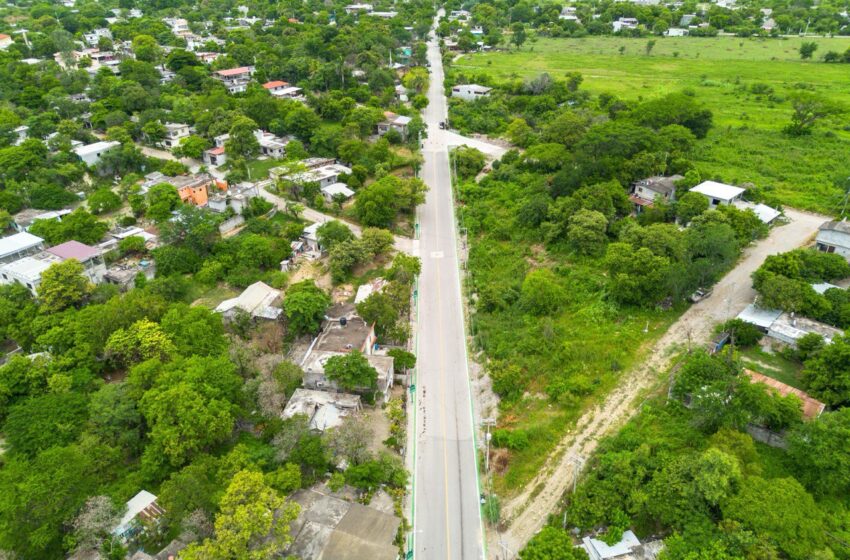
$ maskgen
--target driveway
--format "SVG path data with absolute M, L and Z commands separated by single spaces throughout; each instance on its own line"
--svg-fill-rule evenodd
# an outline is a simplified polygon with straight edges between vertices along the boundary
M 360 226 L 345 220 L 341 218 L 325 214 L 308 207 L 304 206 L 304 210 L 300 213 L 303 217 L 312 222 L 318 222 L 322 223 L 327 221 L 336 220 L 341 222 L 347 225 L 357 237 L 361 237 L 362 231 Z M 261 181 L 259 191 L 261 196 L 268 201 L 274 204 L 281 210 L 286 211 L 287 200 L 266 190 L 265 186 Z M 399 236 L 394 236 L 395 241 L 394 246 L 396 250 L 407 253 L 412 253 L 417 242 L 407 237 Z
M 645 354 L 646 361 L 625 374 L 619 386 L 609 394 L 603 403 L 585 412 L 553 451 L 544 467 L 520 494 L 507 501 L 503 507 L 503 518 L 508 524 L 507 532 L 499 535 L 492 531 L 488 535 L 490 558 L 507 558 L 501 551 L 500 539 L 514 555 L 542 528 L 548 516 L 557 510 L 560 499 L 573 483 L 575 457 L 586 459 L 592 454 L 600 440 L 621 426 L 634 414 L 644 397 L 667 380 L 661 375 L 669 369 L 673 355 L 690 344 L 701 345 L 707 342 L 715 325 L 734 317 L 754 300 L 755 292 L 752 288 L 751 275 L 769 255 L 786 252 L 810 243 L 822 223 L 830 219 L 826 216 L 786 209 L 790 223 L 774 228 L 766 239 L 760 241 L 745 250 L 738 264 L 717 283 L 710 297 L 690 307 Z

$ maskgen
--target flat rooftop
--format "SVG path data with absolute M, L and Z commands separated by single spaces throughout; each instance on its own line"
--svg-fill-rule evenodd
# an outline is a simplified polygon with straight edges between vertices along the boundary
M 344 325 L 339 322 L 328 322 L 315 347 L 315 351 L 338 352 L 346 353 L 355 350 L 364 351 L 372 333 L 372 327 L 359 317 L 347 318 Z

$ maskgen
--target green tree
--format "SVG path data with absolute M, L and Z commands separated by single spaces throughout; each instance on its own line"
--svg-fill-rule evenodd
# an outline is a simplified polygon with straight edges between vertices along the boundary
M 521 47 L 526 41 L 528 37 L 528 33 L 525 24 L 521 22 L 514 22 L 511 26 L 511 35 L 510 39 L 517 49 L 521 48 Z
M 687 192 L 680 197 L 675 203 L 676 215 L 677 219 L 681 224 L 686 225 L 695 217 L 708 210 L 709 202 L 707 198 L 699 193 L 691 192 Z
M 587 555 L 583 549 L 574 547 L 571 538 L 567 532 L 551 526 L 546 526 L 532 538 L 519 554 L 520 560 L 587 560 Z
M 149 434 L 150 442 L 145 451 L 145 458 L 155 465 L 165 462 L 173 466 L 183 465 L 194 456 L 213 445 L 224 441 L 231 433 L 234 425 L 233 406 L 226 400 L 215 397 L 213 392 L 200 386 L 196 387 L 185 381 L 177 381 L 173 383 L 163 383 L 147 391 L 141 401 L 140 408 L 150 428 Z
M 345 224 L 337 220 L 331 220 L 322 224 L 317 230 L 317 236 L 320 243 L 324 249 L 330 251 L 338 244 L 344 242 L 349 241 L 354 239 L 354 235 L 350 228 Z
M 215 521 L 215 536 L 199 544 L 194 542 L 181 553 L 181 558 L 188 560 L 247 560 L 271 558 L 282 555 L 294 538 L 290 533 L 290 525 L 297 517 L 301 507 L 297 503 L 287 501 L 265 482 L 262 472 L 243 470 L 234 476 L 221 500 L 220 509 Z
M 608 224 L 606 217 L 598 211 L 582 209 L 570 217 L 567 232 L 567 238 L 571 244 L 579 253 L 587 255 L 598 255 L 604 252 L 607 237 L 606 233 Z
M 240 116 L 233 120 L 229 133 L 229 138 L 225 143 L 225 147 L 228 157 L 250 159 L 256 156 L 260 150 L 259 142 L 253 132 L 258 128 L 256 123 L 250 118 Z
M 451 153 L 454 166 L 458 177 L 462 179 L 467 179 L 474 178 L 484 167 L 486 162 L 484 154 L 478 149 L 466 146 L 461 146 L 454 149 Z
M 101 438 L 105 442 L 120 448 L 132 455 L 136 455 L 141 449 L 142 435 L 142 416 L 138 408 L 138 400 L 133 396 L 130 385 L 124 383 L 113 383 L 103 385 L 100 389 L 92 394 L 89 409 L 89 431 Z
M 132 48 L 137 60 L 147 62 L 154 63 L 158 61 L 161 55 L 162 51 L 156 39 L 149 35 L 140 34 L 135 36 L 132 41 Z
M 298 334 L 316 333 L 319 329 L 326 310 L 331 302 L 330 297 L 311 280 L 304 280 L 289 287 L 284 298 L 284 309 L 291 329 Z
M 87 200 L 87 203 L 91 213 L 96 215 L 114 210 L 121 206 L 121 198 L 109 188 L 104 188 L 96 191 L 89 196 Z
M 823 415 L 813 421 L 799 424 L 791 433 L 789 439 L 789 453 L 796 465 L 798 476 L 810 488 L 820 494 L 846 495 L 850 486 L 850 409 L 844 408 Z
M 165 362 L 175 354 L 176 349 L 172 341 L 159 325 L 147 319 L 143 319 L 134 323 L 126 329 L 120 328 L 110 335 L 104 350 L 106 356 L 117 368 L 125 368 L 150 359 L 157 359 Z
M 548 315 L 556 313 L 566 300 L 566 293 L 553 272 L 545 268 L 531 270 L 524 278 L 521 289 L 520 306 L 525 310 L 535 315 Z
M 383 293 L 374 293 L 357 305 L 357 312 L 367 323 L 374 324 L 379 337 L 385 336 L 396 324 L 399 319 L 399 312 L 395 307 L 389 296 Z
M 94 288 L 93 284 L 83 275 L 85 270 L 82 264 L 74 258 L 52 265 L 42 273 L 41 282 L 38 289 L 38 297 L 43 309 L 49 312 L 58 312 L 68 308 L 81 305 L 92 292 Z
M 794 478 L 780 478 L 766 479 L 758 477 L 750 477 L 746 481 L 739 493 L 729 498 L 722 508 L 725 517 L 738 522 L 773 543 L 792 560 L 810 559 L 812 551 L 823 549 L 827 538 L 823 530 L 823 515 L 812 498 Z
M 843 405 L 850 402 L 850 344 L 843 338 L 836 338 L 832 344 L 827 345 L 806 362 L 802 375 L 802 380 L 808 392 L 813 396 L 830 405 Z
M 334 356 L 327 360 L 324 367 L 326 377 L 337 382 L 344 390 L 375 390 L 377 381 L 377 371 L 369 363 L 365 356 L 358 351 L 353 351 L 347 354 L 339 356 Z
M 814 53 L 818 49 L 818 44 L 813 41 L 805 41 L 800 44 L 799 51 L 800 55 L 803 60 L 811 59 Z
M 29 398 L 11 407 L 2 430 L 11 451 L 31 457 L 51 447 L 67 445 L 75 441 L 81 432 L 88 413 L 88 400 L 86 396 L 75 392 L 51 393 Z
M 160 325 L 162 331 L 174 344 L 177 352 L 183 356 L 197 355 L 202 356 L 219 356 L 226 351 L 227 345 L 221 315 L 201 306 L 190 306 L 186 304 L 180 303 L 171 307 L 161 320 Z
M 208 140 L 198 135 L 191 135 L 182 139 L 177 147 L 172 150 L 173 154 L 179 157 L 187 157 L 193 159 L 201 159 L 203 156 L 203 152 L 211 146 Z
M 843 107 L 820 94 L 804 91 L 798 91 L 789 96 L 793 111 L 790 124 L 785 127 L 784 131 L 791 136 L 802 136 L 810 134 L 816 122 L 826 117 L 844 112 Z
M 175 187 L 167 183 L 160 183 L 150 188 L 147 194 L 147 205 L 146 216 L 158 222 L 163 222 L 171 217 L 171 212 L 181 205 L 181 199 Z

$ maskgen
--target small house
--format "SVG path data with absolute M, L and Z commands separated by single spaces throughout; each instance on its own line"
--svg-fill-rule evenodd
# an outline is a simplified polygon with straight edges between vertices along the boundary
M 492 88 L 475 84 L 460 84 L 452 87 L 451 97 L 458 98 L 468 101 L 472 101 L 486 97 L 489 97 Z
M 345 12 L 350 15 L 360 13 L 362 12 L 369 13 L 373 11 L 373 5 L 366 3 L 356 3 L 354 4 L 350 4 L 344 7 Z
M 704 196 L 709 200 L 709 208 L 715 208 L 721 205 L 729 205 L 742 198 L 745 189 L 730 185 L 713 181 L 705 181 L 690 189 L 690 192 L 695 192 Z
M 388 111 L 384 113 L 385 120 L 377 124 L 377 132 L 379 136 L 383 136 L 391 130 L 396 130 L 401 135 L 402 139 L 406 139 L 408 135 L 409 125 L 412 120 L 410 117 L 398 115 Z
M 820 226 L 816 239 L 816 246 L 819 251 L 830 253 L 838 253 L 850 262 L 850 224 L 844 220 L 839 221 L 832 221 L 826 222 Z
M 230 93 L 237 93 L 246 91 L 248 85 L 255 70 L 254 66 L 246 66 L 242 67 L 214 71 L 213 77 L 223 83 Z
M 244 182 L 229 186 L 226 191 L 220 191 L 216 192 L 209 197 L 208 205 L 210 209 L 217 212 L 224 212 L 229 206 L 236 214 L 241 215 L 251 199 L 256 198 L 260 196 L 259 189 L 256 183 Z
M 37 221 L 42 220 L 50 220 L 61 221 L 63 217 L 71 213 L 71 209 L 66 209 L 51 211 L 46 211 L 30 208 L 15 214 L 12 219 L 12 226 L 16 231 L 21 232 L 29 231 L 30 227 Z
M 164 509 L 157 504 L 157 497 L 148 491 L 142 490 L 126 503 L 126 511 L 117 526 L 112 530 L 112 534 L 125 543 L 130 541 L 145 530 L 147 526 L 156 524 L 161 516 L 165 513 Z
M 163 145 L 168 148 L 173 148 L 177 147 L 182 139 L 188 137 L 190 133 L 189 125 L 182 123 L 167 123 L 164 125 L 166 132 L 163 142 Z
M 590 560 L 654 560 L 663 548 L 663 542 L 659 540 L 641 544 L 636 535 L 630 530 L 626 530 L 618 543 L 609 545 L 602 541 L 591 537 L 583 537 L 581 546 L 587 553 Z
M 226 155 L 224 146 L 217 146 L 204 151 L 203 158 L 205 163 L 211 166 L 218 166 L 223 165 L 226 161 Z
M 4 33 L 0 33 L 0 50 L 5 50 L 14 43 L 13 38 L 9 35 Z
M 11 262 L 27 256 L 31 256 L 40 252 L 44 249 L 44 239 L 26 232 L 21 232 L 6 237 L 0 238 L 0 264 Z
M 657 176 L 651 177 L 638 181 L 633 185 L 631 194 L 629 198 L 635 206 L 636 212 L 640 212 L 642 208 L 652 206 L 654 202 L 659 201 L 670 203 L 676 201 L 676 182 L 684 177 L 680 175 L 674 175 L 669 177 Z
M 45 251 L 57 257 L 62 261 L 73 259 L 78 261 L 83 265 L 84 269 L 83 274 L 92 282 L 96 284 L 101 282 L 106 272 L 106 268 L 102 252 L 99 248 L 93 247 L 74 240 L 71 240 L 48 249 Z
M 612 22 L 612 29 L 614 33 L 620 32 L 625 29 L 637 29 L 639 23 L 636 18 L 630 18 L 622 17 L 617 20 Z
M 275 320 L 279 318 L 284 310 L 274 305 L 281 298 L 281 291 L 273 288 L 263 282 L 259 281 L 246 288 L 238 297 L 223 301 L 216 307 L 215 311 L 223 314 L 224 318 L 228 320 L 233 319 L 239 311 L 245 312 L 254 319 L 262 319 Z
M 261 130 L 255 130 L 254 134 L 258 141 L 261 155 L 275 159 L 282 159 L 285 155 L 285 148 L 288 143 L 288 140 L 278 137 L 270 132 L 265 132 Z
M 93 166 L 97 164 L 105 153 L 122 145 L 117 141 L 101 141 L 77 147 L 73 150 L 80 159 L 88 166 Z
M 301 239 L 304 243 L 307 250 L 315 252 L 322 252 L 323 250 L 318 238 L 317 230 L 321 227 L 322 223 L 320 222 L 315 222 L 305 227 L 301 235 Z
M 324 198 L 328 202 L 333 202 L 339 198 L 346 200 L 350 199 L 355 194 L 353 190 L 349 189 L 344 183 L 336 182 L 321 188 L 321 192 Z
M 284 420 L 299 414 L 306 416 L 309 420 L 310 429 L 320 432 L 340 426 L 344 418 L 361 410 L 361 401 L 360 396 L 346 393 L 330 393 L 325 391 L 297 388 L 289 399 L 281 416 Z

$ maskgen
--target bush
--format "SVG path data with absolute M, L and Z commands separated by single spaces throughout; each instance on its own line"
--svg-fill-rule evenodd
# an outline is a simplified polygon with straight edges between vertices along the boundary
M 720 325 L 716 330 L 718 333 L 725 332 L 729 332 L 732 336 L 736 345 L 740 347 L 750 347 L 756 345 L 765 334 L 755 326 L 739 319 L 733 319 Z
M 495 447 L 507 448 L 511 450 L 518 451 L 528 448 L 529 442 L 527 431 L 518 429 L 514 430 L 502 429 L 497 429 L 492 432 L 491 444 Z

